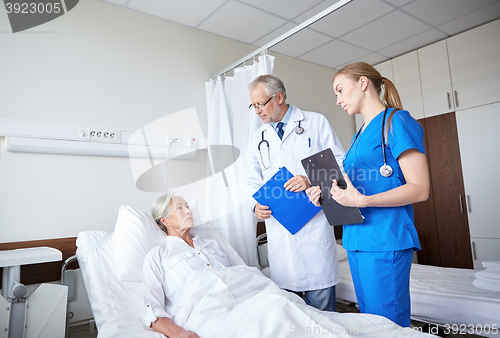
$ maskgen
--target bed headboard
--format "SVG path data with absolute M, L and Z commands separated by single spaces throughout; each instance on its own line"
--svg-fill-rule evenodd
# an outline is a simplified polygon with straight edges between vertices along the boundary
M 59 262 L 53 262 L 21 266 L 21 280 L 20 282 L 26 285 L 49 282 L 60 280 L 61 276 L 61 270 L 63 262 L 68 258 L 76 254 L 76 237 L 68 237 L 70 238 L 65 238 L 41 240 L 17 242 L 0 243 L 0 251 L 43 246 L 55 248 L 61 251 L 63 259 Z M 78 263 L 76 262 L 71 264 L 71 268 L 78 268 Z M 0 274 L 0 286 L 2 282 L 2 274 Z

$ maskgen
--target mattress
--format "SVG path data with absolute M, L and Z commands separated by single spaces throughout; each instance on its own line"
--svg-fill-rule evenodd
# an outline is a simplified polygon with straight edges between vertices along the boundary
M 423 265 L 413 264 L 411 269 L 410 286 L 412 314 L 412 318 L 418 320 L 430 323 L 439 324 L 458 333 L 473 333 L 467 331 L 474 327 L 474 333 L 483 336 L 494 336 L 490 333 L 500 330 L 500 293 L 476 288 L 472 285 L 476 271 L 468 269 L 447 268 Z M 336 287 L 337 299 L 356 303 L 356 298 L 348 261 L 344 260 L 339 263 L 341 275 L 341 282 Z

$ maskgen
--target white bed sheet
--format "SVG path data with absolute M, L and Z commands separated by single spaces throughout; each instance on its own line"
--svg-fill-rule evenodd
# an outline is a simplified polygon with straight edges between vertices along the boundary
M 183 306 L 175 318 L 177 323 L 200 333 L 200 338 L 219 337 L 263 337 L 307 337 L 325 335 L 343 336 L 363 335 L 370 337 L 391 331 L 391 337 L 411 336 L 416 338 L 422 335 L 409 329 L 403 329 L 383 317 L 363 314 L 344 314 L 323 312 L 308 306 L 296 295 L 282 290 L 255 268 L 244 266 L 236 266 L 230 268 L 210 271 L 192 282 L 188 292 L 183 295 Z M 142 302 L 140 294 L 140 282 L 127 282 L 119 281 L 113 261 L 113 233 L 99 231 L 80 232 L 77 239 L 77 254 L 100 338 L 129 338 L 144 337 L 159 338 L 164 336 L 154 332 L 140 321 L 139 308 Z
M 411 309 L 413 319 L 419 320 L 430 323 L 446 325 L 473 325 L 479 328 L 491 327 L 495 324 L 500 330 L 500 293 L 476 288 L 472 285 L 476 271 L 468 269 L 444 268 L 417 264 L 413 264 L 410 277 Z M 337 285 L 337 299 L 356 302 L 356 298 L 348 261 L 339 262 L 341 274 L 341 283 Z

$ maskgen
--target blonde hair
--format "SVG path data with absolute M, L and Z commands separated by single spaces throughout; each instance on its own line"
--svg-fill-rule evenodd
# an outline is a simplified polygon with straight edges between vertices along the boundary
M 389 108 L 394 108 L 387 121 L 386 134 L 395 112 L 403 109 L 399 94 L 393 82 L 383 76 L 372 66 L 364 62 L 356 62 L 348 65 L 343 68 L 335 75 L 333 81 L 339 75 L 344 75 L 356 81 L 358 81 L 360 77 L 364 76 L 369 79 L 370 82 L 380 97 L 383 85 L 385 88 L 382 103 Z
M 151 208 L 151 213 L 155 221 L 161 230 L 165 232 L 168 235 L 167 229 L 166 229 L 165 225 L 161 223 L 160 218 L 167 218 L 170 210 L 169 206 L 171 205 L 172 198 L 175 197 L 173 193 L 167 193 L 167 194 L 160 196 L 153 204 Z

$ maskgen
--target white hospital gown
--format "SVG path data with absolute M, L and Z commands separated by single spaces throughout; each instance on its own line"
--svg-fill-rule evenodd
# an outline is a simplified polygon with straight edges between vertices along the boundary
M 173 236 L 166 236 L 166 242 L 151 249 L 145 257 L 142 274 L 141 288 L 144 302 L 144 306 L 141 310 L 143 321 L 148 327 L 159 318 L 165 317 L 173 320 L 183 291 L 195 278 L 208 269 L 229 267 L 231 263 L 216 241 L 209 239 L 202 239 L 196 234 L 193 238 L 194 248 L 190 247 L 183 239 Z

